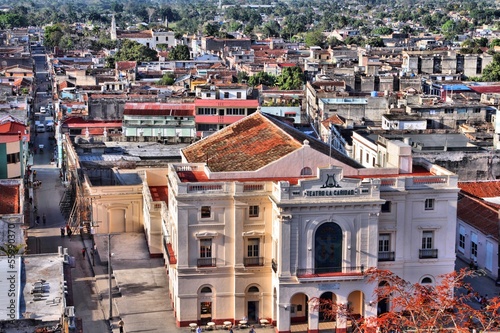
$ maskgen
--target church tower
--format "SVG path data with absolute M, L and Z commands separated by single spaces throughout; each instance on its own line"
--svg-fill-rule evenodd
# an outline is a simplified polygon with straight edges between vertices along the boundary
M 110 35 L 111 40 L 117 40 L 117 34 L 116 27 L 116 23 L 114 14 L 113 13 L 111 24 Z

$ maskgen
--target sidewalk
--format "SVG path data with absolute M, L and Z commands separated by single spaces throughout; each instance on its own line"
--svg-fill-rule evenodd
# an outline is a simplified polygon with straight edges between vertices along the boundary
M 112 290 L 112 309 L 111 332 L 119 332 L 118 322 L 123 319 L 124 325 L 124 332 L 131 331 L 164 332 L 182 332 L 187 330 L 175 327 L 175 320 L 172 309 L 168 303 L 168 285 L 165 270 L 162 259 L 150 259 L 143 233 L 125 233 L 112 235 L 111 242 Z M 95 235 L 94 239 L 97 250 L 93 264 L 91 250 L 93 245 L 92 240 L 85 237 L 83 241 L 86 251 L 86 257 L 93 270 L 95 278 L 95 284 L 101 305 L 106 316 L 109 317 L 109 289 L 108 258 L 108 235 Z

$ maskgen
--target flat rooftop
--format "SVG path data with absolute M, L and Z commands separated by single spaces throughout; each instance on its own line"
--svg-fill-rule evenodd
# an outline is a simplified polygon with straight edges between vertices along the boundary
M 64 282 L 63 265 L 63 256 L 56 254 L 42 254 L 40 255 L 28 255 L 23 258 L 24 272 L 25 281 L 21 284 L 22 292 L 20 307 L 20 317 L 32 318 L 44 321 L 59 321 L 64 311 L 65 302 L 63 299 L 64 295 L 62 286 Z M 72 285 L 68 282 L 68 286 Z

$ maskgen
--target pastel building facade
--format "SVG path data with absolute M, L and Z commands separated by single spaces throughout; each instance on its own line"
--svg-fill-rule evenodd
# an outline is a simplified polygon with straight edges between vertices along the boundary
M 457 176 L 424 160 L 414 160 L 405 168 L 367 168 L 342 154 L 330 151 L 328 146 L 269 116 L 258 112 L 182 150 L 183 163 L 173 163 L 165 171 L 145 172 L 145 181 L 150 189 L 159 183 L 164 196 L 152 196 L 144 206 L 157 207 L 161 212 L 164 254 L 168 271 L 170 299 L 179 325 L 232 322 L 236 324 L 244 318 L 255 324 L 264 319 L 275 324 L 277 332 L 290 332 L 292 323 L 306 322 L 309 332 L 318 332 L 322 316 L 314 305 L 315 298 L 329 298 L 338 303 L 348 304 L 356 315 L 368 317 L 387 310 L 390 300 L 378 304 L 373 301 L 376 284 L 366 283 L 365 270 L 374 267 L 391 270 L 409 282 L 435 283 L 440 275 L 453 271 L 457 200 Z M 347 331 L 347 324 L 343 318 L 336 318 L 335 326 L 339 332 Z

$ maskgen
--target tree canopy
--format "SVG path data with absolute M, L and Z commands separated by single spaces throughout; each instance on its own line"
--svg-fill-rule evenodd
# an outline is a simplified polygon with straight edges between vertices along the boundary
M 276 80 L 276 84 L 280 89 L 285 90 L 295 90 L 302 89 L 305 82 L 305 77 L 300 67 L 296 66 L 292 67 L 286 67 L 282 69 L 282 73 L 278 76 Z
M 189 60 L 190 58 L 190 52 L 188 46 L 181 44 L 183 45 L 177 45 L 169 52 L 168 57 L 169 60 Z
M 310 302 L 325 318 L 332 319 L 340 317 L 351 321 L 358 331 L 375 332 L 375 328 L 390 331 L 400 332 L 409 331 L 419 333 L 451 331 L 461 333 L 469 333 L 472 328 L 478 331 L 489 331 L 497 328 L 498 315 L 500 310 L 500 297 L 496 296 L 487 300 L 484 308 L 478 309 L 472 305 L 473 291 L 468 283 L 464 282 L 464 278 L 473 278 L 477 273 L 472 270 L 465 269 L 440 276 L 434 284 L 410 283 L 388 270 L 380 270 L 373 268 L 366 271 L 366 282 L 379 285 L 375 290 L 373 306 L 382 301 L 389 306 L 386 313 L 379 313 L 377 317 L 363 318 L 356 317 L 349 305 L 339 304 L 331 299 L 312 298 Z
M 126 39 L 122 41 L 122 42 L 118 51 L 115 56 L 115 61 L 139 61 L 137 62 L 146 61 L 154 61 L 158 60 L 157 52 L 135 41 Z
M 489 82 L 500 81 L 500 54 L 495 54 L 493 57 L 493 61 L 483 69 L 483 73 L 481 77 L 479 78 L 481 82 L 482 81 Z

